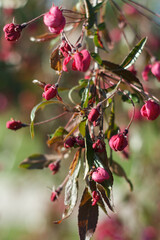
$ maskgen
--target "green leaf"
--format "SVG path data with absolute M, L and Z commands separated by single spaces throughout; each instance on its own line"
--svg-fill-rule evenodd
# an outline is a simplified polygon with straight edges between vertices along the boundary
M 91 139 L 90 137 L 88 125 L 86 125 L 86 131 L 85 146 L 86 146 L 85 151 L 85 156 L 86 164 L 85 168 L 86 167 L 85 169 L 84 178 L 86 178 L 88 172 L 92 167 L 94 163 L 94 151 L 92 147 L 92 143 L 93 144 Z
M 86 13 L 86 16 L 88 20 L 88 24 L 87 29 L 89 30 L 94 25 L 95 21 L 96 18 L 95 17 L 94 7 L 93 9 L 92 5 L 89 0 L 84 0 Z
M 128 83 L 136 85 L 141 89 L 143 89 L 143 87 L 138 78 L 129 71 L 123 68 L 119 65 L 105 60 L 106 61 L 102 61 L 102 66 L 107 70 L 113 73 L 121 78 L 122 78 Z
M 130 187 L 131 192 L 133 190 L 133 186 L 132 183 L 128 178 L 123 168 L 116 162 L 112 160 L 111 171 L 115 174 L 120 177 L 123 177 L 128 183 Z
M 128 93 L 127 94 L 123 94 L 122 96 L 122 100 L 125 102 L 132 104 L 132 101 L 133 101 L 135 103 L 139 103 L 140 101 L 139 96 L 138 95 L 134 93 L 132 95 L 128 90 Z M 132 100 L 131 102 L 131 98 Z
M 48 105 L 55 103 L 60 104 L 65 104 L 62 102 L 54 100 L 49 100 L 51 101 L 45 101 L 41 102 L 34 107 L 31 112 L 30 117 L 31 120 L 30 127 L 31 136 L 33 139 L 34 135 L 34 121 L 36 113 L 38 110 L 43 108 Z
M 111 204 L 109 199 L 106 194 L 106 192 L 102 185 L 98 184 L 97 183 L 97 187 L 100 192 L 103 199 L 109 208 L 110 210 L 114 212 L 114 210 L 112 206 L 114 204 Z
M 106 26 L 105 22 L 103 22 L 99 24 L 98 25 L 97 27 L 99 31 L 103 31 L 106 27 Z
M 101 2 L 97 4 L 97 5 L 93 7 L 93 9 L 95 13 L 98 12 L 103 5 L 104 1 Z
M 80 240 L 89 240 L 92 236 L 95 231 L 98 220 L 98 205 L 92 206 L 92 198 L 88 191 L 88 188 L 85 188 L 81 201 L 79 208 L 78 219 L 78 224 L 79 230 Z
M 100 65 L 102 65 L 102 60 L 98 54 L 96 53 L 91 53 L 92 58 Z
M 87 122 L 86 118 L 84 121 L 83 119 L 79 125 L 79 130 L 82 136 L 85 137 L 86 131 L 85 129 L 86 125 L 86 120 Z
M 52 160 L 56 160 L 58 156 L 56 155 L 38 154 L 34 154 L 30 156 L 21 162 L 19 166 L 20 168 L 31 169 L 40 169 L 47 168 L 50 163 L 54 161 Z
M 124 60 L 120 66 L 125 69 L 129 68 L 132 64 L 134 64 L 137 59 L 141 53 L 146 43 L 147 39 L 147 37 L 144 38 L 133 48 L 129 54 Z
M 81 102 L 81 106 L 84 108 L 87 108 L 89 99 L 89 84 L 84 90 L 82 94 Z

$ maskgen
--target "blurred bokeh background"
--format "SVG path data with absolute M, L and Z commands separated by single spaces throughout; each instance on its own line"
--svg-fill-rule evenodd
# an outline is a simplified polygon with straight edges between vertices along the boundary
M 47 82 L 56 82 L 57 76 L 54 71 L 50 68 L 49 59 L 52 49 L 56 46 L 54 41 L 42 43 L 37 43 L 30 41 L 30 37 L 39 35 L 47 31 L 40 19 L 24 31 L 19 41 L 15 43 L 10 43 L 6 41 L 2 30 L 4 25 L 12 21 L 14 16 L 16 23 L 26 22 L 46 11 L 52 5 L 52 1 L 20 0 L 0 0 L 0 119 L 0 240 L 60 240 L 78 240 L 77 215 L 77 207 L 71 217 L 58 225 L 54 225 L 52 221 L 60 219 L 64 208 L 63 201 L 63 194 L 54 204 L 50 200 L 51 189 L 53 185 L 57 186 L 68 172 L 68 167 L 71 160 L 70 157 L 63 161 L 59 172 L 53 176 L 48 169 L 40 170 L 25 170 L 18 167 L 23 160 L 34 153 L 52 153 L 52 149 L 48 148 L 46 144 L 47 134 L 53 133 L 58 125 L 65 126 L 65 119 L 41 126 L 35 128 L 35 138 L 31 139 L 29 129 L 22 129 L 16 132 L 6 129 L 6 122 L 12 117 L 28 124 L 31 108 L 42 100 L 41 95 L 43 91 L 31 82 L 35 79 Z M 109 239 L 120 240 L 130 239 L 135 240 L 160 240 L 160 234 L 160 155 L 159 151 L 160 141 L 160 124 L 159 119 L 152 122 L 145 121 L 137 117 L 130 130 L 129 160 L 115 153 L 113 158 L 124 167 L 134 186 L 134 191 L 130 192 L 129 186 L 124 179 L 115 177 L 113 193 L 115 208 L 115 214 L 108 213 L 112 218 L 105 217 L 100 211 L 100 219 L 94 239 L 101 240 Z M 158 26 L 136 12 L 127 10 L 127 6 L 123 6 L 120 0 L 118 2 L 126 13 L 128 19 L 141 37 L 148 36 L 148 48 L 158 60 L 160 56 L 160 32 Z M 119 64 L 129 51 L 124 38 L 118 27 L 110 5 L 106 9 L 106 20 L 113 44 L 112 51 L 104 55 L 105 58 Z M 138 75 L 145 88 L 158 97 L 159 93 L 160 82 L 151 77 L 148 83 L 142 80 L 141 73 L 148 59 L 148 55 L 144 52 L 135 64 Z M 116 122 L 123 128 L 129 121 L 130 104 L 116 105 Z M 76 84 L 81 77 L 77 73 L 64 74 L 60 85 L 67 88 Z M 61 112 L 60 108 L 53 107 L 37 114 L 36 120 L 44 120 Z M 139 1 L 160 14 L 160 5 L 158 0 L 151 1 Z M 69 9 L 78 1 L 57 1 L 53 2 Z M 134 34 L 128 27 L 125 32 L 130 44 L 134 42 Z M 60 94 L 67 102 L 67 90 Z M 83 189 L 83 181 L 81 180 L 79 189 Z M 152 16 L 156 21 L 160 23 L 159 19 Z M 74 40 L 74 31 L 71 36 Z

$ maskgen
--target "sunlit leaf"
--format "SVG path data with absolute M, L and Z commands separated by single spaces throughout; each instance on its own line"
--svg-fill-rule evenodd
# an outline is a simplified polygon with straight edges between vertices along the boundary
M 76 206 L 78 195 L 78 180 L 77 180 L 79 173 L 81 165 L 81 161 L 79 161 L 77 166 L 72 175 L 73 176 L 70 176 L 65 188 L 65 201 L 64 199 L 65 208 L 64 212 L 62 216 L 62 219 L 58 221 L 53 222 L 57 224 L 58 224 L 62 222 L 63 220 L 67 218 L 71 215 L 73 211 L 75 206 Z
M 81 106 L 84 108 L 87 108 L 88 104 L 89 96 L 89 84 L 84 90 L 82 94 L 81 102 Z
M 127 92 L 125 91 L 126 92 L 122 95 L 122 99 L 124 102 L 131 103 L 131 105 L 133 100 L 133 103 L 139 103 L 140 101 L 139 96 L 137 94 L 133 93 L 130 93 L 128 90 Z
M 49 41 L 53 39 L 58 38 L 56 37 L 60 34 L 49 33 L 45 33 L 45 34 L 35 37 L 31 37 L 30 40 L 34 42 L 42 42 Z
M 94 40 L 93 38 L 95 46 L 97 46 L 97 47 L 105 50 L 104 46 L 102 42 L 98 31 L 95 31 L 94 36 Z
M 49 100 L 51 101 L 47 101 L 41 102 L 34 107 L 31 112 L 30 117 L 31 120 L 30 127 L 31 136 L 33 139 L 34 135 L 34 121 L 36 113 L 38 110 L 43 108 L 48 105 L 55 103 L 60 104 L 65 104 L 62 102 L 54 100 Z
M 132 192 L 133 189 L 133 186 L 131 182 L 128 178 L 124 170 L 117 162 L 113 161 L 112 162 L 111 169 L 113 173 L 120 177 L 123 177 L 128 183 Z
M 63 139 L 63 135 L 64 135 L 68 134 L 68 130 L 67 132 L 63 127 L 59 127 L 54 133 L 50 135 L 48 141 L 47 142 L 48 146 L 50 146 L 54 143 L 58 141 Z
M 120 66 L 125 69 L 129 68 L 132 64 L 134 64 L 137 59 L 141 53 L 146 43 L 147 39 L 147 37 L 144 38 L 133 48 L 129 54 L 124 60 Z
M 86 124 L 86 120 L 82 120 L 80 124 L 79 125 L 79 130 L 82 136 L 85 137 L 86 131 L 85 130 Z
M 30 156 L 21 162 L 19 166 L 20 168 L 31 169 L 42 169 L 48 167 L 48 165 L 52 162 L 54 161 L 52 160 L 57 160 L 58 156 L 59 155 L 54 155 L 50 154 L 52 155 L 42 154 L 34 154 Z
M 93 7 L 93 9 L 95 13 L 98 12 L 103 5 L 104 1 L 101 2 L 97 4 L 97 5 Z
M 72 162 L 71 163 L 69 168 L 70 170 L 70 175 L 72 176 L 73 173 L 77 165 L 79 159 L 80 153 L 80 148 L 76 153 L 74 157 Z
M 59 71 L 59 73 L 62 69 L 62 61 L 61 57 L 59 53 L 59 48 L 57 48 L 51 53 L 50 60 L 51 68 L 55 70 L 55 71 Z
M 78 224 L 79 230 L 80 240 L 89 240 L 92 236 L 95 231 L 98 220 L 98 205 L 92 206 L 92 198 L 88 191 L 88 189 L 86 188 L 83 193 L 83 194 L 79 208 L 78 219 Z

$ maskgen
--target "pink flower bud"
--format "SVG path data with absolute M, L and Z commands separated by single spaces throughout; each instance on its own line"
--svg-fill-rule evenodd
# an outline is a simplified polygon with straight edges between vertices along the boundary
M 103 168 L 102 167 L 98 167 L 92 174 L 92 179 L 96 182 L 100 183 L 104 181 L 104 180 L 108 180 L 110 176 L 109 175 L 107 171 Z
M 144 69 L 142 73 L 142 77 L 144 81 L 148 81 L 148 75 L 151 69 L 152 65 L 150 64 L 148 64 Z
M 50 163 L 48 167 L 52 172 L 53 175 L 57 173 L 60 167 L 59 161 L 55 161 L 54 163 Z
M 95 108 L 92 108 L 92 109 L 89 114 L 88 116 L 88 120 L 91 122 L 93 122 L 97 120 L 100 114 L 99 110 L 99 106 Z
M 13 130 L 17 130 L 23 127 L 24 126 L 26 126 L 20 122 L 22 121 L 16 121 L 13 119 L 12 119 L 6 123 L 6 128 Z
M 157 61 L 152 65 L 151 70 L 152 74 L 160 81 L 160 61 Z
M 109 141 L 109 146 L 115 151 L 122 151 L 128 144 L 127 138 L 126 138 L 125 134 L 121 133 L 120 133 L 116 135 L 113 135 Z
M 155 102 L 152 100 L 148 100 L 142 107 L 140 111 L 142 116 L 147 118 L 149 120 L 154 120 L 159 116 L 160 112 L 160 105 Z
M 94 143 L 93 143 L 92 147 L 95 151 L 96 152 L 104 152 L 105 150 L 105 145 L 104 141 L 103 141 L 99 139 Z
M 75 53 L 73 57 L 74 57 L 74 60 L 72 66 L 72 70 L 77 71 L 86 72 L 88 69 L 90 65 L 91 59 L 90 53 L 85 49 L 81 50 L 83 51 L 77 52 Z
M 75 139 L 76 143 L 77 144 L 81 147 L 84 148 L 85 147 L 85 143 L 83 138 L 79 136 L 78 135 Z
M 53 191 L 50 198 L 53 203 L 56 199 L 57 200 L 58 195 L 56 191 L 54 193 Z
M 93 203 L 92 201 L 92 206 L 96 205 L 97 203 L 100 199 L 100 195 L 97 191 L 93 191 L 92 193 Z
M 57 34 L 58 34 L 62 31 L 64 27 L 66 22 L 61 10 L 56 6 L 53 5 L 49 11 L 50 12 L 47 12 L 44 16 L 44 24 L 48 27 L 50 32 Z
M 21 26 L 22 25 L 11 23 L 10 24 L 6 24 L 3 29 L 4 33 L 5 31 L 5 36 L 6 40 L 10 41 L 14 41 L 18 40 L 21 34 L 22 29 Z
M 43 95 L 42 93 L 42 97 L 46 99 L 47 100 L 49 100 L 53 98 L 57 95 L 57 87 L 55 85 L 47 84 L 46 86 L 45 84 Z
M 73 147 L 76 142 L 76 141 L 75 137 L 70 137 L 65 141 L 64 146 L 65 148 L 69 148 Z

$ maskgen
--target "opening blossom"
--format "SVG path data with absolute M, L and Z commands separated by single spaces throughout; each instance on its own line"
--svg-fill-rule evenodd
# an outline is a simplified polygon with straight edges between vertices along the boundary
M 61 33 L 64 28 L 66 22 L 65 18 L 62 13 L 62 12 L 58 7 L 53 5 L 50 9 L 49 12 L 47 12 L 44 16 L 43 21 L 44 19 L 44 23 L 48 28 L 51 33 L 53 33 L 57 34 Z
M 122 151 L 128 144 L 127 138 L 126 137 L 124 133 L 120 133 L 116 135 L 113 135 L 109 141 L 109 145 L 111 148 L 112 149 L 115 151 Z
M 53 98 L 57 95 L 57 89 L 56 85 L 46 84 L 44 88 L 44 93 L 43 91 L 42 97 L 46 99 L 47 100 L 49 100 Z
M 72 68 L 72 70 L 76 71 L 85 72 L 87 71 L 90 65 L 91 59 L 90 52 L 89 54 L 88 50 L 84 49 L 79 52 L 74 53 L 72 57 L 70 56 L 68 56 L 64 59 L 63 64 L 63 71 L 67 72 L 68 70 L 66 65 L 73 59 Z
M 19 39 L 21 34 L 22 29 L 21 25 L 12 23 L 8 24 L 6 24 L 3 29 L 3 30 L 5 33 L 5 39 L 9 41 L 15 41 Z
M 147 118 L 149 120 L 154 120 L 159 116 L 160 112 L 160 105 L 155 102 L 152 100 L 148 100 L 142 107 L 140 111 L 142 116 Z
M 92 179 L 96 182 L 100 183 L 104 181 L 104 180 L 108 180 L 110 177 L 108 173 L 104 168 L 100 167 L 98 167 L 92 174 Z

